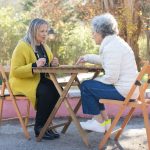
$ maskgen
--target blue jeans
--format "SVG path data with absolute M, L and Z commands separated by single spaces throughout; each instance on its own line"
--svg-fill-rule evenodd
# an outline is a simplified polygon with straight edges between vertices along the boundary
M 98 115 L 103 110 L 105 110 L 104 104 L 99 103 L 99 99 L 114 99 L 122 101 L 125 99 L 116 89 L 113 85 L 111 85 L 105 84 L 95 80 L 87 80 L 83 82 L 80 87 L 81 93 L 81 97 L 82 103 L 83 113 L 87 114 Z

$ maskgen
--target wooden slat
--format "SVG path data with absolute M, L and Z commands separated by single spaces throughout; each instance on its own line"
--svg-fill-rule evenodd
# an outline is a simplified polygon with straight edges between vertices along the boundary
M 60 82 L 59 85 L 62 86 L 67 86 L 65 85 L 69 82 Z M 77 86 L 79 84 L 77 82 L 73 82 L 72 85 L 73 86 Z
M 67 66 L 52 67 L 33 67 L 33 72 L 36 73 L 57 73 L 58 75 L 59 71 L 61 73 L 84 73 L 91 72 L 102 71 L 104 70 L 100 67 L 96 66 L 69 66 L 65 65 Z
M 150 75 L 150 65 L 148 65 L 146 72 Z
M 15 98 L 17 101 L 20 100 L 28 100 L 27 97 L 23 96 L 15 96 Z M 11 96 L 5 95 L 7 96 L 1 96 L 2 101 L 3 100 L 12 101 L 12 100 Z
M 118 105 L 124 105 L 124 101 L 115 100 L 111 99 L 102 99 L 98 102 L 105 104 L 109 104 Z M 129 107 L 141 107 L 142 103 L 143 102 L 137 100 L 133 102 L 129 102 L 127 105 Z M 148 106 L 150 103 L 150 99 L 146 99 L 145 102 Z
M 121 101 L 109 99 L 100 99 L 99 102 L 105 104 L 113 104 L 122 105 L 124 103 Z
M 53 129 L 63 126 L 65 126 L 68 122 L 69 121 L 61 123 L 51 126 L 49 126 L 49 129 Z

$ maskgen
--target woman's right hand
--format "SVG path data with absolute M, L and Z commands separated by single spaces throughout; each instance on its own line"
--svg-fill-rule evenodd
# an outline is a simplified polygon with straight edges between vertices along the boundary
M 77 60 L 76 65 L 83 63 L 87 62 L 86 61 L 84 57 L 85 56 L 82 56 Z
M 37 67 L 43 67 L 45 65 L 46 61 L 46 59 L 44 58 L 39 58 L 36 62 Z

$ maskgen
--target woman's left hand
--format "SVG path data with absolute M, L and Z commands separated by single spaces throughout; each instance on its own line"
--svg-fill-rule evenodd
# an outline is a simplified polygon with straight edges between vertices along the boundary
M 52 67 L 56 67 L 59 66 L 59 62 L 58 58 L 54 57 L 52 61 L 51 60 L 51 65 Z

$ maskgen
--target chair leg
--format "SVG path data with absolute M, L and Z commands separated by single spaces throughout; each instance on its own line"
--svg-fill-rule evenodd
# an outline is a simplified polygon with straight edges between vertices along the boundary
M 150 128 L 149 117 L 148 113 L 149 115 L 148 110 L 148 109 L 145 105 L 144 107 L 144 103 L 142 107 L 142 108 L 144 120 L 145 127 L 146 129 L 147 139 L 148 145 L 148 149 L 150 150 Z
M 27 127 L 29 121 L 30 111 L 30 101 L 28 99 L 27 104 L 27 113 L 25 119 L 25 126 Z
M 31 139 L 30 138 L 29 132 L 28 132 L 22 117 L 17 104 L 15 99 L 13 97 L 12 101 L 15 109 L 18 117 L 21 125 L 23 129 L 25 136 L 27 139 Z
M 0 125 L 2 121 L 2 117 L 3 107 L 3 101 L 4 100 L 0 99 Z
M 63 127 L 62 132 L 62 133 L 66 133 L 67 130 L 72 121 L 72 118 L 70 116 L 68 119 L 68 123 Z M 74 110 L 75 115 L 78 111 L 81 105 L 81 98 L 74 109 Z
M 132 116 L 134 111 L 135 111 L 135 108 L 131 108 L 131 109 L 128 114 L 125 118 L 121 126 L 121 130 L 119 130 L 115 136 L 115 140 L 117 141 L 122 133 L 124 129 L 128 123 Z
M 122 106 L 124 107 L 121 107 L 115 118 L 112 123 L 109 129 L 106 133 L 103 138 L 99 144 L 99 150 L 102 150 L 104 146 L 108 140 L 112 132 L 112 131 L 117 124 L 119 120 L 122 115 L 122 114 L 124 111 L 126 107 L 127 106 Z

